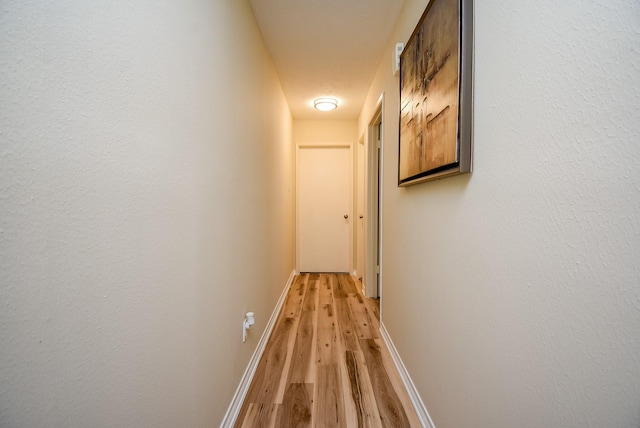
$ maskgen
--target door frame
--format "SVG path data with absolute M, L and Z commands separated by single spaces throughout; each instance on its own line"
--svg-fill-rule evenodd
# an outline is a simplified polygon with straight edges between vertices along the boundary
M 383 199 L 384 143 L 384 93 L 382 93 L 378 100 L 376 107 L 367 126 L 365 144 L 366 148 L 365 171 L 365 254 L 364 290 L 367 297 L 382 297 L 382 272 L 383 268 L 382 255 L 382 224 L 383 216 L 382 203 Z M 380 147 L 378 152 L 377 141 L 377 127 L 380 122 Z
M 295 166 L 295 260 L 295 266 L 296 272 L 300 272 L 300 229 L 299 194 L 300 190 L 299 179 L 300 149 L 318 148 L 316 149 L 336 148 L 349 149 L 349 169 L 348 173 L 349 181 L 347 185 L 349 190 L 349 199 L 348 208 L 350 212 L 346 213 L 349 215 L 349 246 L 347 253 L 349 258 L 348 263 L 349 273 L 353 270 L 354 263 L 353 254 L 354 237 L 353 204 L 353 143 L 323 143 L 314 142 L 310 143 L 296 143 Z

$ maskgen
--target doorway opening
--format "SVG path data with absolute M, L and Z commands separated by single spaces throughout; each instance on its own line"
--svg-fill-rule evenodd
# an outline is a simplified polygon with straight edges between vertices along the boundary
M 383 172 L 384 125 L 383 121 L 384 113 L 384 93 L 378 101 L 376 109 L 366 129 L 365 146 L 366 161 L 365 166 L 365 211 L 365 248 L 364 289 L 367 297 L 378 298 L 382 296 L 382 212 L 383 188 L 382 184 Z

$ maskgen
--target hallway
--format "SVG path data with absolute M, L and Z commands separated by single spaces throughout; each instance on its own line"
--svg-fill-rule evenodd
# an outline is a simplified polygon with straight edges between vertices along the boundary
M 420 420 L 428 428 L 640 427 L 640 60 L 640 0 L 541 1 L 495 0 L 473 1 L 472 101 L 473 173 L 399 188 L 401 99 L 396 51 L 412 37 L 431 0 L 275 1 L 270 0 L 125 2 L 2 0 L 0 24 L 0 428 L 233 427 L 245 401 L 241 425 L 295 425 L 297 415 L 307 424 L 378 425 L 417 425 L 395 371 L 370 369 L 391 366 L 382 342 L 393 343 Z M 376 313 L 369 303 L 360 302 L 347 277 L 300 276 L 297 182 L 299 146 L 350 146 L 352 167 L 347 221 L 350 227 L 349 272 L 362 276 L 369 296 L 375 294 L 375 256 L 358 250 L 352 235 L 363 236 L 365 249 L 380 248 L 381 332 L 374 318 L 345 330 L 343 320 Z M 276 329 L 252 391 L 246 373 L 256 369 L 266 327 Z M 315 110 L 313 101 L 328 96 L 338 101 L 335 111 Z M 256 317 L 245 343 L 240 332 L 248 311 Z M 379 164 L 378 205 L 367 192 Z M 293 290 L 279 327 L 275 320 L 292 283 Z M 372 4 L 396 7 L 371 19 Z M 282 42 L 277 56 L 269 41 Z M 382 126 L 371 125 L 379 110 Z M 375 37 L 356 31 L 365 26 Z
M 348 274 L 302 274 L 297 276 L 290 289 L 287 298 L 261 360 L 236 423 L 236 427 L 388 427 L 416 427 L 420 423 L 379 331 L 379 301 L 363 298 L 358 281 Z

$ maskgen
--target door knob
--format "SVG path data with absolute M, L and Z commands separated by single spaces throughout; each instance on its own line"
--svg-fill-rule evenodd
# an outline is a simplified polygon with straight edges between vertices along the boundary
M 344 217 L 346 219 L 348 219 L 349 215 L 348 217 L 348 214 L 345 214 Z

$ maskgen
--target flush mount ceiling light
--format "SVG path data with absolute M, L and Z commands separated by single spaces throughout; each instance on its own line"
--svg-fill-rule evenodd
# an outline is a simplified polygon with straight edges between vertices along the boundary
M 336 99 L 332 98 L 318 98 L 314 100 L 314 108 L 321 111 L 329 111 L 333 110 L 337 108 L 338 102 Z

